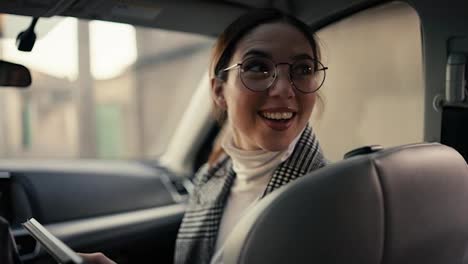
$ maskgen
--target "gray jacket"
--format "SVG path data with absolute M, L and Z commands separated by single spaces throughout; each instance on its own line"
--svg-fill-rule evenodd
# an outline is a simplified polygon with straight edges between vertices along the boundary
M 214 253 L 215 246 L 220 222 L 228 195 L 236 175 L 232 168 L 232 163 L 229 157 L 225 156 L 218 161 L 215 165 L 210 168 L 206 165 L 201 168 L 194 179 L 195 188 L 189 200 L 188 206 L 180 228 L 176 243 L 175 258 L 175 263 L 179 264 L 188 263 L 209 263 Z M 320 147 L 312 128 L 308 125 L 297 143 L 293 152 L 289 158 L 277 167 L 262 196 L 263 197 L 276 189 L 301 176 L 326 165 L 326 161 L 323 155 Z

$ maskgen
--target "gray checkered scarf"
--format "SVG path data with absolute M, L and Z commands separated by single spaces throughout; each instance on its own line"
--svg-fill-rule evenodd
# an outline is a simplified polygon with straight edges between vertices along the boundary
M 194 178 L 194 191 L 191 195 L 184 218 L 180 227 L 176 243 L 175 258 L 175 263 L 209 263 L 214 253 L 215 246 L 220 222 L 228 195 L 236 175 L 232 168 L 232 163 L 229 157 L 225 157 L 213 166 L 209 168 L 206 166 L 202 167 Z M 268 184 L 262 196 L 262 198 L 276 189 L 301 176 L 326 165 L 326 161 L 323 155 L 317 139 L 310 126 L 308 125 L 302 134 L 295 147 L 293 152 L 289 158 L 278 166 Z

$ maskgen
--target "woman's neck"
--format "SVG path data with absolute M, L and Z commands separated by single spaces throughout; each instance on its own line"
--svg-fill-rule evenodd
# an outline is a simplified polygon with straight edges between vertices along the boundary
M 240 179 L 252 180 L 263 175 L 271 174 L 278 165 L 290 156 L 297 142 L 300 137 L 301 133 L 291 142 L 287 148 L 281 151 L 270 151 L 259 148 L 255 149 L 243 149 L 236 141 L 233 131 L 229 129 L 224 136 L 221 144 L 226 153 L 229 155 L 233 162 L 233 168 Z

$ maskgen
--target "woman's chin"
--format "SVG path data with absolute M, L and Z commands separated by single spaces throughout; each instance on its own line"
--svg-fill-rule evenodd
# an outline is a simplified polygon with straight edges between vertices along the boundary
M 262 149 L 270 151 L 282 151 L 288 149 L 290 145 L 296 137 L 298 133 L 291 128 L 289 129 L 291 130 L 279 133 L 276 131 L 266 131 L 268 132 L 262 134 L 262 140 L 259 142 Z

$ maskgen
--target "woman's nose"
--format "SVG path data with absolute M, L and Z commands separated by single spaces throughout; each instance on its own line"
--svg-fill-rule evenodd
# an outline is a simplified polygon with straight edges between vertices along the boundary
M 289 65 L 286 64 L 285 67 L 278 67 L 281 65 L 277 65 L 276 72 L 275 80 L 271 87 L 269 89 L 269 95 L 272 96 L 277 96 L 286 98 L 290 98 L 295 96 L 294 89 L 294 85 L 290 77 L 289 70 Z M 279 69 L 283 68 L 283 70 Z

